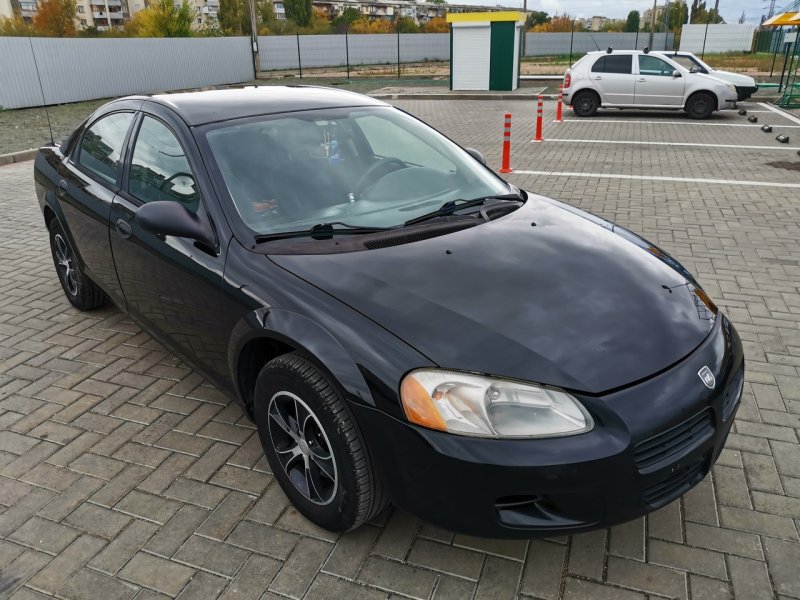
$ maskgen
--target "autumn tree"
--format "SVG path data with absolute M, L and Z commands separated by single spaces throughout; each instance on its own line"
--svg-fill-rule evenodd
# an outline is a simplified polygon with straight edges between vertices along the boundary
M 34 34 L 35 33 L 31 25 L 19 17 L 4 18 L 0 17 L 0 36 L 26 37 Z
M 391 21 L 384 19 L 370 19 L 366 16 L 362 16 L 351 24 L 349 31 L 356 34 L 369 33 L 390 33 L 395 30 Z
M 334 28 L 338 33 L 342 33 L 355 21 L 361 17 L 361 13 L 356 7 L 348 7 L 333 19 L 332 24 Z
M 537 25 L 533 28 L 533 32 L 544 32 L 553 33 L 560 32 L 583 31 L 582 23 L 574 21 L 572 17 L 566 14 L 552 17 L 549 22 L 544 23 Z
M 396 32 L 403 33 L 417 33 L 421 31 L 415 20 L 410 17 L 404 16 L 396 19 L 394 24 L 394 28 Z
M 625 25 L 624 32 L 635 32 L 639 30 L 640 26 L 640 14 L 638 10 L 633 10 L 628 13 Z
M 313 16 L 312 7 L 312 0 L 284 0 L 284 5 L 286 18 L 291 20 L 301 27 L 306 27 L 310 25 Z
M 33 18 L 33 28 L 38 35 L 57 37 L 71 37 L 76 35 L 75 20 L 77 12 L 77 4 L 75 0 L 44 0 L 39 5 L 37 13 Z
M 226 36 L 247 35 L 251 32 L 250 13 L 249 4 L 248 0 L 219 0 L 218 19 L 219 25 Z
M 425 33 L 446 33 L 450 31 L 449 26 L 445 18 L 441 17 L 437 17 L 429 20 L 421 26 L 421 31 Z
M 176 7 L 171 0 L 152 0 L 149 6 L 135 14 L 126 28 L 127 33 L 140 37 L 188 37 L 192 35 L 191 27 L 193 20 L 192 8 L 186 0 Z

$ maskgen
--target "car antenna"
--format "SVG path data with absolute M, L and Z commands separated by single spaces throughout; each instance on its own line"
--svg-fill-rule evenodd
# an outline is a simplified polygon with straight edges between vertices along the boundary
M 51 144 L 54 144 L 54 139 L 52 127 L 46 102 L 42 83 L 37 61 L 32 43 L 30 36 L 28 39 L 30 45 L 35 68 L 39 85 L 42 98 L 43 107 L 46 115 L 50 136 Z
M 594 37 L 592 36 L 594 35 L 590 35 L 591 38 L 597 49 L 597 51 L 599 51 L 601 50 Z
M 606 51 L 609 55 L 610 54 L 613 52 L 613 48 L 610 46 L 609 46 Z

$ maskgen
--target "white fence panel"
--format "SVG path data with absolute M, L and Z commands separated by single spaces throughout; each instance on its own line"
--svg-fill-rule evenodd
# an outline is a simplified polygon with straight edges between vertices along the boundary
M 757 28 L 756 24 L 709 24 L 706 31 L 706 24 L 683 25 L 681 37 L 680 50 L 696 53 L 703 52 L 705 38 L 705 53 L 740 51 L 750 51 L 752 47 L 754 34 Z
M 450 57 L 450 41 L 448 33 L 411 33 L 411 34 L 400 34 L 400 48 L 401 62 L 449 61 Z
M 126 95 L 202 87 L 243 82 L 254 78 L 249 39 L 244 37 L 229 38 L 29 38 L 0 38 L 0 103 L 5 109 L 42 105 L 42 95 L 47 105 Z M 41 80 L 41 91 L 33 62 L 35 58 Z
M 587 52 L 601 50 L 606 50 L 609 46 L 618 50 L 625 50 L 642 49 L 649 44 L 649 33 L 644 32 L 622 33 L 581 32 L 565 33 L 526 33 L 526 57 L 536 56 L 568 55 L 571 49 L 574 58 Z M 673 48 L 674 34 L 655 33 L 651 50 L 669 50 Z

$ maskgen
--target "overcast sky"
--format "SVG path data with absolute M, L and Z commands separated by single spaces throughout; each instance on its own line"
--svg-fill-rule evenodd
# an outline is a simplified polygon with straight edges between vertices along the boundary
M 618 0 L 611 2 L 600 0 L 528 0 L 528 10 L 543 10 L 552 15 L 566 12 L 575 17 L 589 17 L 596 15 L 618 18 L 626 17 L 630 10 L 639 10 L 641 14 L 646 9 L 653 6 L 652 0 Z M 768 11 L 769 0 L 720 0 L 719 5 L 720 14 L 728 22 L 737 22 L 744 11 L 747 21 L 759 22 L 761 15 Z M 523 0 L 496 0 L 496 3 L 511 7 L 522 7 Z M 474 4 L 491 4 L 493 0 L 448 0 L 453 3 Z M 788 4 L 791 0 L 776 0 L 776 9 Z M 712 8 L 715 0 L 707 0 L 707 5 Z M 665 0 L 658 0 L 658 4 L 663 4 Z

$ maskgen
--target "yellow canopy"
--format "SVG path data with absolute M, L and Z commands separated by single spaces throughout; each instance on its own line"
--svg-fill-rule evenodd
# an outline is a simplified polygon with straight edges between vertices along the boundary
M 787 12 L 778 14 L 762 23 L 763 26 L 767 26 L 776 27 L 783 26 L 800 25 L 800 13 L 794 12 Z
M 484 22 L 507 21 L 524 21 L 522 13 L 515 11 L 496 11 L 493 12 L 447 13 L 446 20 L 448 23 L 459 22 Z

